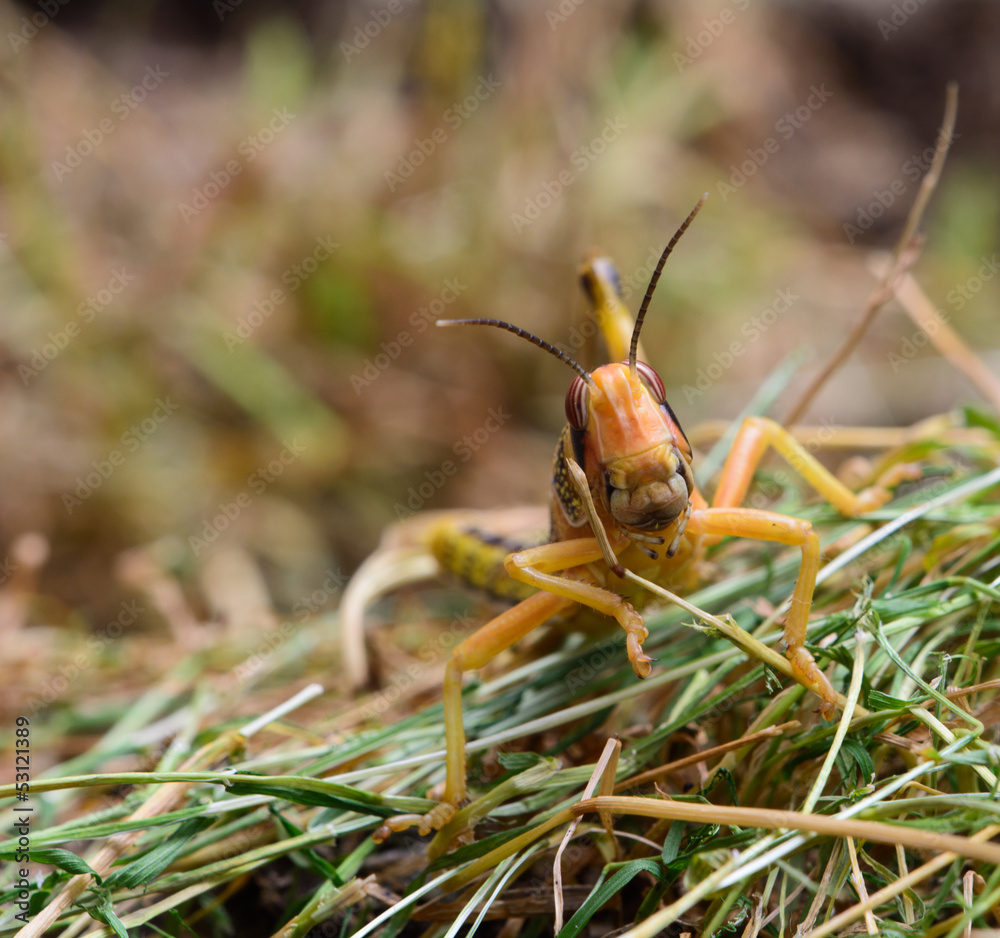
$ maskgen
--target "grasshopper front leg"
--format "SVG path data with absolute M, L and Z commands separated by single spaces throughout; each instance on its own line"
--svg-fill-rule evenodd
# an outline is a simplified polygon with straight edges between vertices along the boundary
M 514 553 L 506 557 L 505 566 L 511 577 L 589 608 L 615 618 L 625 633 L 628 656 L 636 675 L 641 678 L 650 676 L 652 659 L 646 655 L 641 646 L 649 634 L 642 617 L 628 601 L 618 594 L 583 580 L 555 575 L 559 572 L 586 565 L 603 559 L 603 551 L 596 537 L 587 537 L 573 540 L 557 542 Z M 624 545 L 619 538 L 619 544 L 612 543 L 612 548 L 620 550 Z

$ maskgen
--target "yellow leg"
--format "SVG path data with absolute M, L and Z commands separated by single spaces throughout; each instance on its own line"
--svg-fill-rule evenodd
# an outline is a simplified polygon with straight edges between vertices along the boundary
M 713 507 L 735 507 L 741 504 L 751 483 L 754 472 L 768 447 L 772 447 L 819 493 L 843 514 L 849 516 L 859 515 L 881 506 L 892 498 L 888 487 L 908 478 L 919 478 L 919 468 L 911 465 L 898 465 L 893 467 L 871 487 L 859 493 L 853 492 L 826 470 L 790 432 L 772 420 L 760 417 L 750 417 L 745 419 L 738 432 L 723 468 L 713 502 Z
M 564 597 L 542 592 L 531 596 L 492 619 L 456 647 L 445 671 L 443 698 L 446 750 L 446 780 L 442 802 L 425 815 L 399 815 L 391 818 L 375 832 L 374 841 L 380 842 L 393 833 L 416 826 L 421 836 L 440 829 L 451 820 L 466 793 L 465 739 L 461 697 L 463 672 L 480 668 L 501 652 L 553 616 L 571 607 L 573 603 Z
M 771 512 L 739 507 L 713 508 L 692 511 L 686 530 L 694 534 L 747 537 L 801 547 L 802 560 L 784 630 L 787 647 L 786 654 L 793 667 L 798 680 L 823 700 L 822 710 L 826 715 L 832 712 L 837 702 L 837 696 L 804 644 L 820 558 L 819 540 L 809 522 Z
M 581 268 L 579 273 L 586 292 L 591 301 L 593 310 L 609 353 L 608 361 L 615 362 L 627 359 L 634 325 L 633 315 L 624 304 L 616 284 L 617 274 L 610 258 L 595 255 L 589 258 Z M 647 361 L 640 345 L 637 358 L 643 361 Z
M 629 659 L 636 675 L 642 678 L 649 677 L 652 659 L 642 651 L 642 642 L 649 636 L 642 617 L 628 601 L 618 594 L 588 582 L 555 575 L 555 571 L 565 570 L 603 560 L 602 548 L 595 537 L 553 543 L 510 554 L 504 562 L 510 576 L 543 590 L 566 598 L 616 619 L 626 634 L 626 645 Z
M 802 551 L 802 562 L 785 627 L 787 654 L 800 681 L 821 697 L 825 714 L 831 712 L 836 704 L 836 695 L 804 646 L 809 615 L 819 563 L 819 541 L 809 522 L 772 513 L 738 507 L 747 493 L 757 466 L 768 448 L 772 447 L 821 495 L 846 516 L 856 516 L 879 507 L 891 498 L 890 488 L 905 479 L 920 478 L 920 467 L 909 464 L 894 465 L 877 479 L 874 485 L 858 493 L 853 492 L 823 467 L 789 431 L 767 418 L 749 417 L 741 425 L 722 470 L 711 508 L 694 510 L 688 525 L 688 532 L 705 534 L 707 543 L 726 535 L 749 537 L 799 546 Z
M 643 619 L 627 601 L 617 594 L 587 582 L 556 575 L 556 571 L 569 570 L 602 560 L 602 549 L 595 537 L 547 544 L 509 555 L 504 562 L 510 576 L 542 590 L 493 619 L 456 647 L 446 668 L 443 697 L 446 744 L 446 781 L 442 803 L 425 815 L 401 815 L 391 818 L 375 832 L 374 838 L 378 843 L 392 832 L 416 827 L 421 835 L 440 829 L 450 821 L 466 793 L 465 739 L 461 701 L 462 676 L 465 671 L 476 670 L 545 621 L 577 604 L 582 604 L 615 618 L 625 631 L 629 659 L 636 674 L 641 677 L 649 676 L 652 660 L 642 651 L 642 643 L 648 635 Z

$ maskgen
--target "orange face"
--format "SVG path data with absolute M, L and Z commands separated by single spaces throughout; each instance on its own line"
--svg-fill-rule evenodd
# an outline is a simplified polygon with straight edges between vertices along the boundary
M 627 362 L 607 364 L 591 373 L 592 386 L 582 378 L 576 378 L 567 395 L 566 407 L 571 426 L 577 431 L 586 430 L 588 478 L 594 491 L 614 519 L 623 525 L 645 531 L 657 531 L 667 527 L 687 509 L 693 485 L 690 469 L 690 449 L 666 401 L 662 380 L 650 366 L 639 361 L 633 377 Z

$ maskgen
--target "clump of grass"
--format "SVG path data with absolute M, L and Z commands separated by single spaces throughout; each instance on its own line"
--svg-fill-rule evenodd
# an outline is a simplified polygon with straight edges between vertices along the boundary
M 208 656 L 197 655 L 144 696 L 84 752 L 31 781 L 31 863 L 52 867 L 41 886 L 32 889 L 30 935 L 58 929 L 65 935 L 226 934 L 239 927 L 240 895 L 269 883 L 280 907 L 275 935 L 495 934 L 532 936 L 551 932 L 556 908 L 553 862 L 569 822 L 578 824 L 558 857 L 563 937 L 627 927 L 628 935 L 654 935 L 666 927 L 695 934 L 836 934 L 857 926 L 878 934 L 955 935 L 1000 924 L 1000 860 L 996 746 L 1000 579 L 998 508 L 1000 429 L 991 415 L 969 410 L 891 454 L 897 460 L 922 459 L 926 477 L 869 518 L 845 520 L 782 484 L 772 507 L 813 520 L 828 546 L 810 629 L 811 649 L 845 698 L 842 714 L 822 720 L 815 699 L 767 663 L 735 647 L 718 629 L 673 606 L 650 615 L 648 649 L 660 661 L 648 681 L 634 679 L 618 634 L 539 641 L 470 680 L 464 696 L 472 801 L 443 834 L 473 827 L 452 849 L 407 834 L 376 846 L 370 835 L 386 816 L 429 810 L 431 789 L 443 776 L 440 673 L 456 631 L 402 612 L 383 634 L 395 670 L 378 692 L 317 707 L 315 686 L 247 721 L 208 691 Z M 733 540 L 712 550 L 713 582 L 686 598 L 698 608 L 723 614 L 725 630 L 772 646 L 781 636 L 775 621 L 797 571 L 797 555 Z M 276 646 L 248 681 L 241 707 L 263 701 L 310 650 L 301 635 Z M 607 741 L 617 733 L 621 752 L 601 769 L 597 797 L 582 799 Z M 453 594 L 430 594 L 439 617 L 454 622 L 459 607 Z M 18 863 L 5 865 L 3 907 L 14 907 Z M 13 861 L 18 839 L 0 843 L 0 857 Z M 0 790 L 10 811 L 12 786 Z M 2 935 L 21 924 L 6 918 Z
M 651 680 L 634 679 L 619 636 L 540 637 L 470 681 L 465 697 L 473 800 L 454 825 L 474 828 L 452 853 L 405 834 L 377 846 L 369 835 L 389 815 L 426 811 L 442 774 L 441 671 L 450 647 L 482 618 L 452 594 L 429 596 L 433 617 L 403 602 L 378 634 L 382 689 L 355 701 L 343 693 L 334 617 L 280 623 L 242 554 L 249 532 L 212 558 L 182 557 L 168 538 L 119 558 L 122 584 L 143 594 L 173 629 L 171 637 L 84 635 L 76 603 L 45 592 L 40 628 L 9 627 L 10 644 L 42 693 L 17 701 L 31 713 L 32 778 L 26 802 L 0 787 L 4 810 L 30 808 L 30 855 L 22 859 L 19 837 L 0 842 L 0 934 L 361 934 L 548 933 L 561 906 L 564 935 L 619 928 L 778 935 L 803 924 L 822 934 L 854 926 L 941 935 L 991 925 L 998 899 L 995 849 L 996 511 L 997 423 L 973 411 L 893 453 L 925 464 L 925 483 L 866 520 L 843 521 L 767 474 L 773 507 L 814 519 L 831 548 L 812 622 L 813 649 L 847 699 L 842 719 L 822 722 L 809 695 L 774 671 L 784 660 L 763 650 L 780 637 L 774 610 L 787 596 L 799 560 L 755 545 L 721 544 L 710 556 L 715 574 L 689 601 L 720 616 L 714 626 L 672 607 L 650 616 L 650 649 L 661 661 Z M 38 116 L 58 104 L 70 135 L 105 118 L 110 93 L 83 56 L 46 30 L 28 52 L 9 60 L 12 85 L 3 174 L 12 244 L 3 264 L 12 284 L 13 362 L 33 362 L 33 352 L 122 262 L 139 265 L 139 282 L 30 389 L 17 388 L 10 414 L 32 414 L 30 433 L 12 421 L 6 439 L 25 465 L 24 483 L 6 486 L 9 504 L 35 501 L 26 526 L 50 515 L 38 492 L 67 509 L 47 531 L 54 548 L 85 543 L 88 566 L 61 563 L 108 607 L 110 558 L 154 535 L 190 541 L 220 504 L 235 499 L 277 440 L 302 432 L 313 498 L 294 498 L 321 517 L 316 493 L 334 474 L 350 522 L 366 514 L 368 474 L 386 464 L 423 467 L 422 447 L 401 441 L 395 405 L 445 397 L 435 345 L 424 367 L 394 369 L 363 399 L 350 379 L 456 269 L 499 310 L 553 299 L 551 258 L 577 255 L 576 224 L 516 249 L 495 221 L 505 210 L 479 194 L 521 162 L 523 128 L 550 125 L 519 108 L 551 97 L 498 92 L 517 134 L 463 133 L 449 157 L 388 202 L 382 172 L 416 134 L 429 134 L 455 94 L 450 86 L 422 101 L 417 125 L 396 102 L 399 70 L 374 68 L 361 98 L 352 73 L 305 93 L 308 50 L 288 35 L 261 29 L 240 91 L 226 93 L 198 125 L 138 115 L 87 164 L 55 188 L 41 172 L 63 144 L 35 153 Z M 187 411 L 149 443 L 163 457 L 132 465 L 132 486 L 105 486 L 81 508 L 65 502 L 92 455 L 101 459 L 159 395 L 179 392 Z M 789 241 L 766 237 L 746 209 L 725 216 L 755 248 L 693 265 L 679 293 L 698 315 L 723 291 L 788 262 Z M 610 159 L 573 190 L 599 194 L 576 204 L 603 235 L 647 236 L 622 205 L 650 205 L 662 186 Z M 175 213 L 279 103 L 304 116 L 191 226 Z M 280 595 L 294 598 L 326 559 L 285 550 L 312 527 L 280 517 L 261 509 L 262 557 L 289 572 Z M 330 236 L 343 246 L 265 329 L 236 337 L 250 309 Z M 22 540 L 6 591 L 21 623 L 44 559 L 36 541 Z M 642 134 L 657 147 L 679 138 L 668 114 L 699 99 L 671 78 L 667 109 L 647 107 Z M 183 594 L 199 576 L 209 603 L 225 598 L 209 648 Z M 420 245 L 456 198 L 463 226 L 441 225 L 428 258 L 399 244 Z M 498 167 L 468 198 L 433 183 Z M 42 75 L 89 93 L 37 102 Z M 448 419 L 428 406 L 407 413 L 431 439 Z M 455 387 L 482 375 L 479 357 L 450 360 Z M 615 94 L 642 105 L 649 89 L 641 67 Z M 15 917 L 23 863 L 31 870 L 26 927 Z M 531 162 L 504 207 L 518 208 L 538 172 Z M 687 152 L 685 179 L 719 175 Z M 84 450 L 54 417 L 76 411 Z M 211 98 L 175 76 L 179 102 Z M 162 159 L 177 137 L 198 160 Z M 101 651 L 77 666 L 75 649 L 93 637 Z M 470 56 L 454 85 L 464 90 L 479 64 Z M 517 291 L 482 289 L 495 270 Z M 340 111 L 350 132 L 329 133 L 329 114 Z M 645 53 L 658 70 L 668 56 L 660 43 Z M 618 761 L 603 756 L 608 738 L 622 738 Z M 384 425 L 385 450 L 372 450 L 372 427 Z M 563 164 L 565 135 L 544 143 Z M 615 180 L 615 198 L 604 197 L 598 173 Z M 359 524 L 323 525 L 349 532 L 353 550 Z M 51 674 L 30 662 L 36 646 Z M 448 59 L 429 50 L 418 63 Z

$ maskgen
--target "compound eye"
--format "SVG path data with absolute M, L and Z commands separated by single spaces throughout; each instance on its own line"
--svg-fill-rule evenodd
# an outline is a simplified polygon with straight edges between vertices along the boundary
M 665 387 L 661 378 L 653 368 L 644 362 L 637 361 L 636 364 L 637 371 L 642 381 L 650 391 L 658 404 L 664 404 L 666 400 L 666 394 Z
M 576 376 L 567 393 L 565 401 L 565 408 L 567 419 L 571 427 L 577 430 L 582 430 L 586 429 L 588 418 L 588 388 L 582 377 Z

